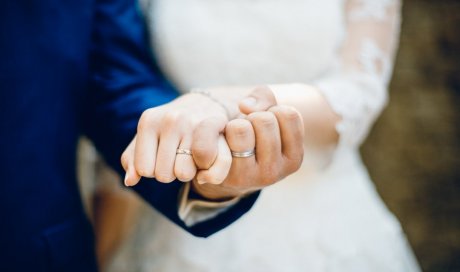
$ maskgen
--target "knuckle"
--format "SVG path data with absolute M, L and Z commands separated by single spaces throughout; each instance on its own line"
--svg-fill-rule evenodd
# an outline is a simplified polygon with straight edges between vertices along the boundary
M 152 129 L 157 122 L 157 115 L 156 115 L 154 110 L 152 109 L 148 109 L 144 111 L 141 116 L 138 123 L 137 130 L 140 132 L 147 130 Z
M 227 133 L 229 133 L 235 136 L 239 137 L 243 137 L 248 136 L 252 129 L 252 125 L 246 120 L 238 119 L 240 120 L 235 120 L 228 124 L 227 127 Z
M 277 117 L 282 117 L 280 118 L 286 119 L 290 121 L 295 121 L 301 119 L 300 114 L 295 108 L 290 106 L 281 105 L 279 106 L 275 106 L 271 108 L 270 109 L 269 111 L 274 113 Z
M 180 112 L 174 111 L 170 111 L 165 114 L 163 118 L 163 125 L 167 125 L 176 124 L 183 121 L 185 116 Z
M 220 184 L 222 181 L 223 180 L 219 177 L 210 172 L 204 173 L 202 177 L 205 182 L 206 180 L 206 183 L 215 184 Z
M 288 163 L 302 163 L 304 156 L 304 151 L 303 144 L 294 149 L 292 149 L 287 152 L 284 156 Z
M 211 149 L 210 148 L 203 145 L 199 145 L 201 146 L 194 146 L 192 149 L 193 157 L 196 163 L 201 167 L 205 169 L 208 169 L 212 164 L 213 163 L 216 156 L 216 152 Z
M 277 121 L 273 113 L 269 112 L 256 112 L 258 113 L 254 113 L 253 122 L 263 127 L 269 128 L 274 127 Z
M 141 176 L 151 178 L 154 176 L 154 166 L 150 163 L 144 160 L 134 160 L 134 167 L 137 173 Z
M 198 127 L 203 128 L 208 128 L 216 126 L 217 122 L 217 119 L 215 118 L 207 118 L 205 119 L 200 121 L 198 125 Z
M 300 169 L 301 166 L 303 161 L 304 156 L 303 155 L 303 148 L 302 151 L 298 153 L 292 155 L 288 157 L 286 157 L 285 163 L 285 167 L 284 167 L 289 174 L 293 173 Z
M 192 148 L 192 152 L 193 154 L 198 156 L 198 158 L 203 159 L 201 158 L 207 159 L 212 157 L 216 154 L 215 153 L 209 146 L 208 147 L 204 141 L 199 141 L 201 142 L 197 142 Z
M 150 178 L 154 176 L 153 170 L 149 169 L 145 167 L 141 166 L 142 167 L 136 167 L 136 172 L 141 176 Z
M 194 177 L 196 172 L 194 169 L 190 169 L 183 167 L 175 167 L 175 175 L 177 179 L 184 182 L 191 181 Z
M 262 97 L 266 99 L 266 101 L 270 103 L 271 104 L 276 104 L 276 99 L 272 91 L 269 86 L 265 85 L 263 85 L 255 88 L 253 94 L 258 97 Z
M 288 174 L 291 174 L 295 172 L 300 169 L 300 168 L 302 164 L 302 159 L 290 159 L 292 160 L 288 160 L 285 167 Z
M 160 173 L 155 173 L 155 179 L 161 182 L 165 183 L 169 183 L 173 181 L 174 181 L 175 177 L 172 175 L 168 173 L 158 172 Z
M 268 109 L 268 111 L 274 113 L 275 115 L 279 113 L 281 111 L 282 111 L 283 106 L 281 105 L 277 105 L 270 107 L 270 109 Z
M 196 125 L 195 132 L 201 133 L 200 132 L 205 129 L 208 129 L 213 126 L 212 125 L 210 121 L 211 120 L 206 119 L 201 121 Z
M 216 135 L 221 131 L 222 131 L 225 126 L 227 122 L 226 120 L 220 120 L 222 119 L 211 117 L 213 118 L 208 118 L 201 121 L 196 125 L 192 126 L 195 127 L 194 132 L 195 135 Z
M 270 88 L 266 85 L 262 85 L 255 87 L 253 93 L 257 94 L 257 95 L 270 97 L 274 95 L 273 94 Z
M 295 108 L 284 106 L 281 112 L 286 119 L 290 121 L 297 121 L 301 118 L 299 113 Z
M 303 162 L 303 156 L 301 156 L 301 159 L 297 160 L 293 170 L 294 170 L 294 172 L 298 171 L 301 167 Z
M 126 151 L 124 152 L 123 153 L 120 158 L 121 165 L 124 167 L 127 167 L 129 163 L 129 157 Z

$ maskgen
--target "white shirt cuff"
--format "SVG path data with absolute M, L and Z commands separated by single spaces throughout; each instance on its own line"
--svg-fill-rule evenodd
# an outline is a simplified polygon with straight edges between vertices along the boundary
M 180 219 L 184 222 L 186 226 L 190 227 L 196 224 L 213 218 L 229 209 L 239 201 L 241 197 L 237 197 L 229 200 L 223 201 L 211 201 L 192 199 L 189 198 L 189 194 L 191 187 L 191 183 L 185 183 L 182 189 L 179 194 L 179 198 L 178 213 Z

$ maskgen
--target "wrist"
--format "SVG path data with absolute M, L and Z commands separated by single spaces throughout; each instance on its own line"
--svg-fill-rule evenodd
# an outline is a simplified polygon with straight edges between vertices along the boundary
M 246 86 L 241 86 L 237 87 L 233 86 L 234 87 L 221 87 L 201 88 L 193 89 L 193 91 L 198 90 L 201 92 L 207 93 L 215 102 L 220 104 L 221 106 L 225 107 L 225 108 L 230 121 L 238 117 L 241 113 L 239 109 L 239 104 L 241 100 L 251 93 L 254 87 Z
M 225 103 L 216 97 L 208 91 L 206 90 L 195 88 L 196 89 L 192 89 L 189 94 L 196 94 L 205 97 L 219 106 L 225 113 L 228 121 L 232 120 L 233 118 L 234 113 L 232 113 L 229 106 Z
M 176 99 L 178 104 L 174 106 L 185 110 L 190 118 L 199 123 L 204 118 L 214 117 L 218 117 L 220 121 L 226 122 L 230 121 L 228 114 L 225 108 L 220 104 L 206 95 L 200 93 L 194 92 L 190 92 L 183 95 Z M 171 102 L 176 104 L 176 101 Z
M 336 126 L 341 119 L 339 115 L 335 113 L 319 89 L 311 85 L 297 83 L 289 84 L 268 85 L 273 92 L 279 104 L 291 106 L 295 108 L 300 114 L 304 123 L 305 133 L 305 144 L 309 147 L 321 150 L 336 145 L 339 137 L 336 128 Z

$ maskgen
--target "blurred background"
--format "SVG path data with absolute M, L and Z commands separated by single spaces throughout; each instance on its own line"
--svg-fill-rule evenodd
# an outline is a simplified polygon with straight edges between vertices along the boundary
M 460 0 L 404 0 L 403 23 L 400 47 L 390 91 L 390 103 L 376 124 L 362 149 L 364 159 L 379 192 L 390 209 L 400 220 L 404 228 L 424 271 L 460 271 Z

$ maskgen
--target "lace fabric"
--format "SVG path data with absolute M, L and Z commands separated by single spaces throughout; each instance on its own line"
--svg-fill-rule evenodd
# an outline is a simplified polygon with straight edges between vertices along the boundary
M 401 0 L 348 0 L 345 5 L 346 13 L 346 36 L 341 49 L 340 58 L 328 74 L 315 81 L 314 85 L 318 87 L 328 101 L 335 112 L 342 118 L 336 128 L 340 136 L 339 146 L 344 145 L 356 147 L 360 145 L 366 137 L 371 126 L 386 104 L 388 99 L 388 94 L 387 90 L 392 71 L 393 60 L 399 39 Z

